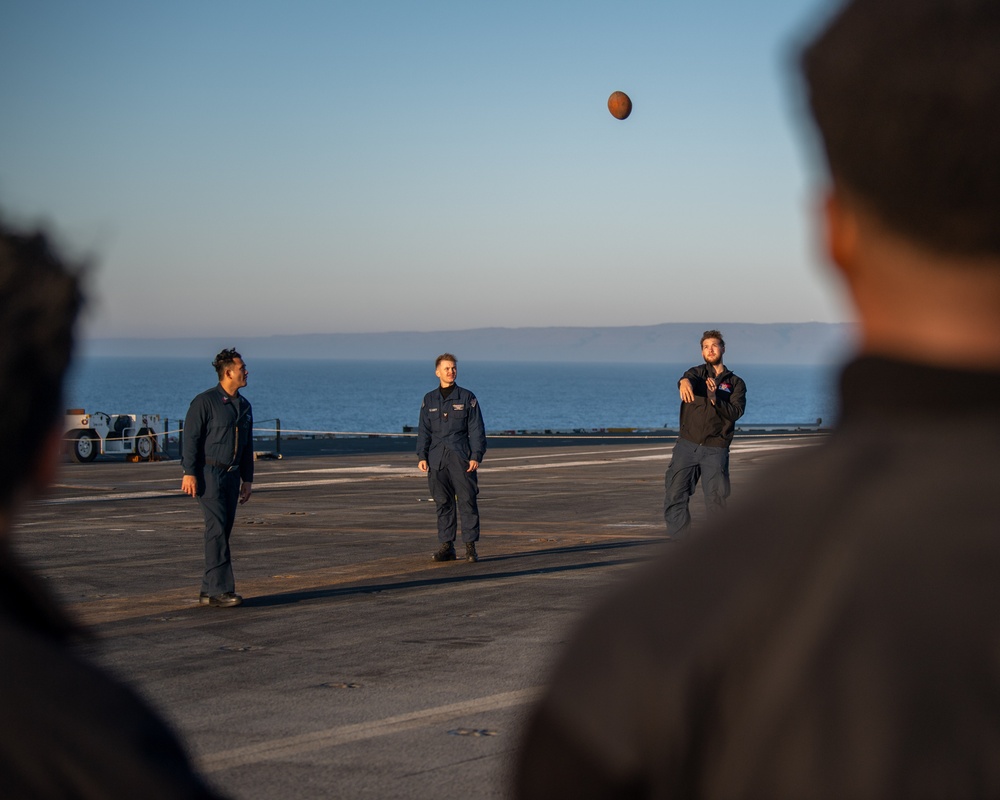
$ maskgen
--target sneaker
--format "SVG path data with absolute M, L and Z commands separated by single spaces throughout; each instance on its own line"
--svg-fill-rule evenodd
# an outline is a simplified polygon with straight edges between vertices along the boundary
M 478 562 L 478 556 L 475 542 L 467 542 L 466 545 L 466 560 L 469 562 Z
M 204 605 L 210 605 L 210 596 L 204 592 L 199 593 L 199 604 Z
M 209 605 L 216 607 L 234 607 L 242 604 L 243 598 L 239 595 L 233 592 L 228 592 L 218 595 L 209 597 Z
M 456 559 L 456 553 L 452 542 L 447 542 L 442 544 L 438 550 L 432 556 L 433 560 L 439 562 L 454 560 Z

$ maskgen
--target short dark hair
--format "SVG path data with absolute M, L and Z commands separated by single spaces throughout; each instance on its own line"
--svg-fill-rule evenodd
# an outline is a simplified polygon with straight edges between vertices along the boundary
M 457 366 L 457 358 L 452 354 L 447 352 L 438 356 L 435 361 L 435 370 L 440 365 L 442 361 L 449 361 L 453 363 Z
M 1000 3 L 995 0 L 850 0 L 800 56 L 811 110 L 822 139 L 833 182 L 897 233 L 940 252 L 972 256 L 1000 255 L 1000 142 L 996 122 L 1000 101 Z
M 215 369 L 220 380 L 224 377 L 225 370 L 232 366 L 236 358 L 242 359 L 241 354 L 233 348 L 225 349 L 218 353 L 212 363 L 213 368 Z
M 25 482 L 31 471 L 25 465 L 33 466 L 40 452 L 40 446 L 59 418 L 62 403 L 64 378 L 72 356 L 75 323 L 83 302 L 81 286 L 82 265 L 73 265 L 62 258 L 46 234 L 41 231 L 20 232 L 0 222 L 0 388 L 0 508 L 8 508 L 14 494 Z
M 700 340 L 700 345 L 703 345 L 706 339 L 714 338 L 719 340 L 721 346 L 724 348 L 725 344 L 721 331 L 712 329 L 704 332 Z

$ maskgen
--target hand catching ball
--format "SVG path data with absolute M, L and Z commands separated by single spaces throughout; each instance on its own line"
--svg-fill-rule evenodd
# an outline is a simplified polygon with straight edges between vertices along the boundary
M 632 108 L 632 103 L 628 95 L 620 91 L 615 91 L 610 96 L 608 100 L 608 108 L 613 117 L 619 120 L 624 120 L 630 115 Z

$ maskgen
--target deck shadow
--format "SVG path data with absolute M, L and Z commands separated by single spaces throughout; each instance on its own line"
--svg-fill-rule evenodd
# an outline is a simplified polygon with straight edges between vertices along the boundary
M 508 570 L 494 571 L 481 571 L 482 567 L 497 562 L 543 556 L 599 551 L 615 551 L 653 544 L 648 539 L 631 541 L 562 547 L 486 558 L 482 558 L 476 566 L 467 565 L 469 570 L 458 574 L 451 573 L 406 580 L 383 581 L 376 583 L 362 582 L 336 587 L 285 592 L 244 598 L 243 607 L 262 608 L 290 605 L 302 602 L 392 591 L 398 591 L 475 582 L 485 582 L 534 575 L 541 575 L 631 564 L 650 560 L 650 556 L 639 556 Z M 454 568 L 461 569 L 463 565 L 459 562 Z M 441 572 L 440 568 L 434 568 L 434 573 Z

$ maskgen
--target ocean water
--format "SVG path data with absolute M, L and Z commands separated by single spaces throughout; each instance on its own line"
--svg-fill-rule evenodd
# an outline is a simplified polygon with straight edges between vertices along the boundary
M 689 364 L 593 364 L 567 363 L 459 362 L 458 383 L 476 392 L 489 431 L 595 428 L 676 428 L 680 404 L 675 384 Z M 437 385 L 433 361 L 361 361 L 248 358 L 249 384 L 243 392 L 253 405 L 255 426 L 261 433 L 280 420 L 282 433 L 400 433 L 407 424 L 415 426 L 422 396 Z M 171 430 L 184 416 L 193 396 L 217 383 L 210 359 L 89 357 L 79 360 L 69 376 L 65 407 L 112 413 L 150 413 L 169 418 Z M 835 368 L 824 366 L 733 365 L 734 371 L 747 382 L 747 411 L 742 424 L 769 425 L 831 423 L 836 412 Z
M 620 427 L 645 428 L 676 427 L 680 405 L 675 382 L 692 363 L 684 364 L 459 362 L 458 383 L 472 390 L 479 398 L 488 431 L 563 429 Z M 333 432 L 400 433 L 406 425 L 416 425 L 421 397 L 438 384 L 432 362 L 260 359 L 248 358 L 249 381 L 244 393 L 254 406 L 255 428 L 262 433 L 280 420 L 281 432 Z M 171 430 L 183 418 L 194 395 L 218 383 L 209 359 L 88 357 L 77 362 L 67 386 L 66 407 L 113 413 L 153 413 L 169 418 Z M 730 367 L 748 383 L 747 408 L 742 424 L 769 425 L 831 423 L 836 412 L 835 369 L 828 366 L 735 365 Z

